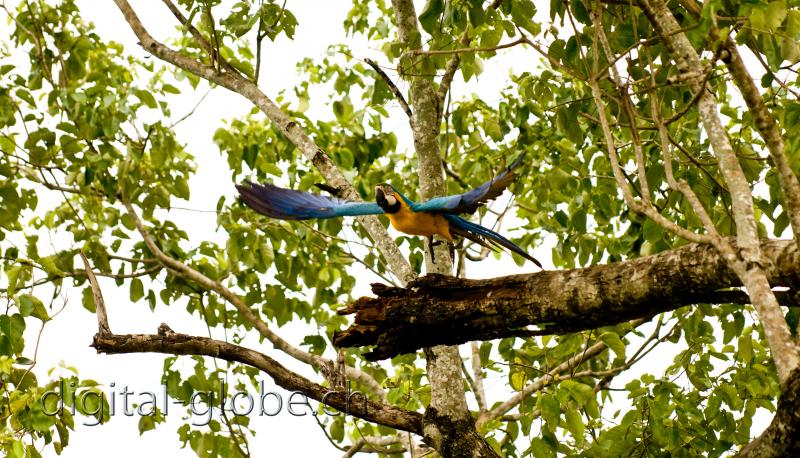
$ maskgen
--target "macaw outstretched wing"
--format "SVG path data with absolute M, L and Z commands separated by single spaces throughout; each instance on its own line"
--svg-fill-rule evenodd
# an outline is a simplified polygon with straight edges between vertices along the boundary
M 236 185 L 242 201 L 258 213 L 274 218 L 286 220 L 318 219 L 346 216 L 354 216 L 382 214 L 383 210 L 374 202 L 354 202 L 332 197 L 278 187 L 268 183 L 259 184 L 246 181 L 245 183 Z
M 515 171 L 522 162 L 525 154 L 523 153 L 504 171 L 492 179 L 469 191 L 461 194 L 436 198 L 420 203 L 411 205 L 413 210 L 419 212 L 437 212 L 457 214 L 465 213 L 469 214 L 473 213 L 482 205 L 486 202 L 500 196 L 503 192 L 514 180 L 516 176 Z

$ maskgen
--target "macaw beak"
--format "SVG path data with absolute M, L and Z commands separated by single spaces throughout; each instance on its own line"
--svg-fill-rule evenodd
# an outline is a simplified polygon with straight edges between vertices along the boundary
M 396 206 L 397 202 L 397 198 L 392 187 L 387 184 L 380 184 L 375 187 L 376 202 L 384 211 L 388 211 L 392 207 Z

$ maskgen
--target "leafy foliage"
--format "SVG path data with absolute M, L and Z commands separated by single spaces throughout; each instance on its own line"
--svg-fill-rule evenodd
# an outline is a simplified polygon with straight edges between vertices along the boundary
M 190 196 L 189 180 L 199 166 L 173 129 L 170 96 L 192 90 L 200 82 L 194 74 L 138 58 L 85 22 L 73 0 L 54 3 L 24 2 L 6 12 L 14 19 L 0 61 L 0 244 L 5 314 L 0 315 L 0 448 L 11 457 L 41 456 L 32 443 L 63 450 L 75 425 L 71 412 L 45 416 L 42 394 L 69 385 L 66 404 L 89 416 L 94 408 L 74 402 L 74 395 L 98 389 L 96 382 L 80 379 L 34 375 L 36 344 L 22 339 L 26 327 L 44 327 L 58 315 L 61 290 L 81 291 L 84 307 L 94 312 L 91 290 L 74 256 L 83 250 L 97 271 L 113 277 L 138 306 L 179 307 L 211 328 L 226 328 L 235 343 L 254 333 L 252 324 L 217 293 L 159 266 L 120 202 L 134 203 L 164 253 L 231 289 L 274 328 L 298 320 L 318 330 L 297 344 L 314 355 L 335 355 L 330 336 L 346 322 L 333 311 L 354 299 L 352 291 L 369 270 L 391 282 L 391 274 L 359 225 L 339 220 L 290 223 L 264 219 L 224 196 L 216 204 L 218 229 L 224 234 L 224 245 L 199 239 L 167 210 Z M 484 342 L 480 346 L 481 377 L 501 376 L 509 394 L 543 382 L 518 404 L 515 416 L 490 418 L 479 430 L 505 456 L 722 455 L 750 441 L 753 416 L 759 409 L 773 410 L 778 387 L 764 336 L 748 307 L 703 304 L 664 315 L 644 326 L 619 325 L 576 335 Z M 552 239 L 552 265 L 570 268 L 652 254 L 686 243 L 651 220 L 632 212 L 624 203 L 613 174 L 588 84 L 594 40 L 593 2 L 553 0 L 544 16 L 531 0 L 493 2 L 496 9 L 476 0 L 427 0 L 418 18 L 424 34 L 416 39 L 432 50 L 462 49 L 461 36 L 479 50 L 460 54 L 460 84 L 468 85 L 504 55 L 494 47 L 526 36 L 543 49 L 544 57 L 537 71 L 512 74 L 493 100 L 455 90 L 447 103 L 440 137 L 450 193 L 459 193 L 486 180 L 521 151 L 527 152 L 525 171 L 508 210 L 516 213 L 515 243 L 530 250 Z M 708 78 L 755 197 L 761 232 L 781 236 L 788 226 L 780 189 L 751 116 L 733 93 L 717 55 L 711 28 L 751 49 L 763 64 L 761 88 L 787 139 L 787 154 L 794 170 L 800 169 L 800 104 L 796 97 L 800 10 L 794 2 L 707 2 L 697 18 L 675 5 L 676 15 L 709 66 Z M 327 153 L 367 200 L 375 183 L 390 182 L 414 196 L 416 161 L 389 119 L 398 108 L 388 85 L 343 44 L 331 44 L 328 54 L 300 62 L 297 86 L 277 97 L 282 109 Z M 612 52 L 626 56 L 620 63 L 639 113 L 650 113 L 651 103 L 664 118 L 680 113 L 669 126 L 676 176 L 690 184 L 723 236 L 734 232 L 729 196 L 700 125 L 691 87 L 677 80 L 667 51 L 640 10 L 616 3 L 601 9 L 602 26 Z M 178 1 L 187 18 L 216 48 L 208 53 L 184 26 L 169 41 L 182 53 L 218 67 L 222 59 L 251 79 L 257 75 L 263 39 L 293 38 L 303 27 L 283 2 Z M 323 180 L 278 128 L 254 111 L 243 118 L 222 120 L 213 140 L 230 168 L 224 179 L 268 181 L 306 191 Z M 453 54 L 417 55 L 402 49 L 388 2 L 355 1 L 342 27 L 352 36 L 369 40 L 402 75 L 441 75 Z M 357 351 L 347 350 L 344 361 L 372 376 L 385 389 L 388 403 L 419 412 L 430 402 L 430 391 L 420 355 L 396 356 L 389 365 L 367 365 Z M 163 377 L 172 397 L 188 405 L 196 391 L 221 392 L 220 377 L 243 388 L 256 386 L 260 374 L 252 368 L 192 357 L 190 376 L 170 357 L 165 359 Z M 681 194 L 669 188 L 656 130 L 640 130 L 652 200 L 661 215 L 691 231 L 703 231 L 702 223 Z M 246 417 L 235 416 L 203 427 L 184 425 L 177 431 L 180 440 L 202 457 L 247 455 L 246 440 L 254 435 Z M 601 82 L 616 129 L 620 159 L 633 189 L 641 194 L 642 184 L 634 169 L 633 134 L 616 90 L 607 78 Z M 393 433 L 389 428 L 339 417 L 326 425 L 334 442 Z M 606 349 L 569 372 L 545 379 L 542 374 L 597 343 Z M 627 372 L 636 362 L 657 359 L 653 349 L 670 348 L 675 357 L 652 374 Z M 397 239 L 418 273 L 423 269 L 422 243 L 414 237 Z M 320 120 L 306 114 L 311 104 L 329 105 L 332 115 Z M 141 417 L 140 433 L 159 427 L 162 416 Z M 57 234 L 66 242 L 45 252 L 43 234 Z M 513 49 L 514 55 L 536 60 L 532 47 Z M 494 222 L 492 212 L 478 216 Z

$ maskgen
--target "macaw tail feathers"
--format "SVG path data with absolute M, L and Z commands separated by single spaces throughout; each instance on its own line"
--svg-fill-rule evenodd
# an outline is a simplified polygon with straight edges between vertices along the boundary
M 458 216 L 449 214 L 442 214 L 448 220 L 450 233 L 454 236 L 460 236 L 480 245 L 493 250 L 500 247 L 505 248 L 536 264 L 539 268 L 543 268 L 541 263 L 508 239 L 493 231 L 480 225 L 470 222 Z

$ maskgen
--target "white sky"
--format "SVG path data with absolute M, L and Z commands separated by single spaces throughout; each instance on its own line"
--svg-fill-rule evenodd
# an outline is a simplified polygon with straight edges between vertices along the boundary
M 48 370 L 63 361 L 78 368 L 81 379 L 92 378 L 107 387 L 114 382 L 118 393 L 123 384 L 136 392 L 151 391 L 161 394 L 162 355 L 100 355 L 88 346 L 96 330 L 96 318 L 81 306 L 80 289 L 67 289 L 68 306 L 57 319 L 47 325 L 42 337 L 39 359 L 35 372 L 42 378 Z M 321 58 L 331 44 L 346 42 L 353 48 L 353 55 L 359 58 L 371 57 L 379 62 L 386 63 L 379 51 L 345 36 L 341 25 L 351 5 L 350 1 L 317 1 L 310 7 L 291 1 L 287 5 L 297 17 L 299 24 L 293 42 L 282 37 L 275 43 L 265 42 L 261 89 L 274 99 L 279 90 L 293 87 L 299 78 L 294 65 L 305 57 Z M 222 120 L 243 116 L 253 107 L 244 99 L 221 88 L 212 91 L 191 117 L 176 127 L 178 138 L 196 158 L 198 170 L 191 183 L 192 197 L 185 207 L 212 211 L 220 195 L 234 196 L 226 161 L 212 141 L 213 132 L 222 125 Z M 60 456 L 67 458 L 106 455 L 112 450 L 119 457 L 166 456 L 197 456 L 189 449 L 179 450 L 176 428 L 182 424 L 181 409 L 173 405 L 166 423 L 140 437 L 137 427 L 139 416 L 127 417 L 118 412 L 108 424 L 90 427 L 79 426 L 83 418 L 76 418 L 77 429 L 70 437 L 70 444 Z M 252 425 L 259 433 L 250 442 L 252 456 L 335 456 L 341 453 L 332 448 L 311 416 L 295 417 L 284 412 L 273 418 L 251 416 Z M 127 285 L 121 288 L 101 277 L 100 282 L 109 307 L 110 324 L 115 333 L 152 333 L 162 321 L 179 332 L 206 336 L 205 324 L 185 313 L 183 305 L 158 306 L 152 314 L 144 304 L 130 304 Z M 497 100 L 498 89 L 506 85 L 511 65 L 516 73 L 533 70 L 540 59 L 532 52 L 518 47 L 499 53 L 507 59 L 496 59 L 484 66 L 484 73 L 467 87 L 458 80 L 453 88 L 455 98 L 475 93 L 491 103 Z M 94 23 L 101 38 L 124 43 L 126 52 L 142 58 L 149 57 L 136 44 L 136 39 L 112 1 L 79 1 L 84 19 Z M 224 235 L 215 231 L 215 214 L 174 209 L 170 216 L 182 228 L 189 229 L 193 244 L 208 239 L 224 244 Z M 160 1 L 131 1 L 146 26 L 158 40 L 173 35 L 174 20 Z M 530 262 L 519 269 L 507 255 L 498 260 L 492 259 L 468 267 L 468 276 L 475 278 L 534 271 Z M 398 134 L 402 148 L 411 145 L 407 121 L 399 106 L 395 106 L 393 117 L 384 126 Z M 491 402 L 504 400 L 509 394 L 505 376 L 490 376 L 484 381 Z M 202 85 L 196 93 L 176 96 L 172 111 L 175 119 L 189 111 L 206 90 Z M 294 344 L 298 344 L 311 328 L 302 324 L 285 325 L 278 332 Z M 293 369 L 319 381 L 318 377 L 305 367 L 269 348 L 261 349 Z M 672 349 L 639 368 L 657 374 L 672 361 Z M 327 103 L 316 103 L 312 98 L 307 116 L 331 119 Z M 546 267 L 550 265 L 550 243 L 546 240 L 534 254 Z M 357 294 L 369 294 L 368 285 L 377 278 L 365 272 L 356 286 Z M 35 341 L 37 329 L 30 325 L 26 338 L 29 346 Z M 267 388 L 279 391 L 268 377 L 263 377 Z M 51 447 L 46 447 L 44 457 L 56 456 Z M 614 385 L 622 386 L 629 376 L 621 377 Z

